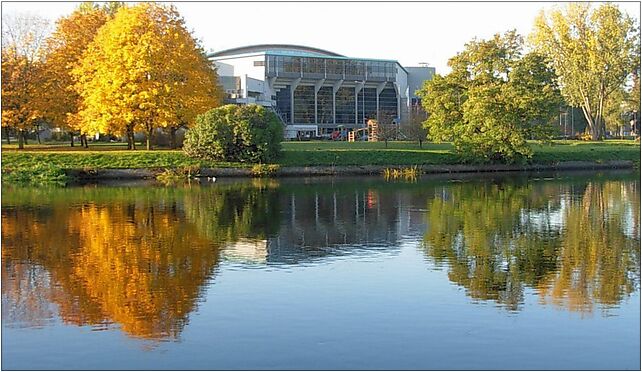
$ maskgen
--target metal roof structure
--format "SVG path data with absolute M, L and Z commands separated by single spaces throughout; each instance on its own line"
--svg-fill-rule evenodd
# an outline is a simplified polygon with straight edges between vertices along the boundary
M 256 45 L 252 45 L 233 48 L 208 54 L 208 57 L 219 57 L 242 54 L 262 52 L 269 52 L 281 54 L 302 55 L 333 57 L 341 57 L 346 58 L 343 55 L 325 50 L 317 48 L 305 46 L 289 44 L 258 44 Z

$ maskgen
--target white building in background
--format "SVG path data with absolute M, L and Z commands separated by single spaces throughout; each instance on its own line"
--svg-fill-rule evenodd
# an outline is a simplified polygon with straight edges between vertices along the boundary
M 369 119 L 384 121 L 388 120 L 398 123 L 404 119 L 412 105 L 420 104 L 415 92 L 427 80 L 431 80 L 435 73 L 434 67 L 403 67 L 395 60 L 350 58 L 339 54 L 315 48 L 295 45 L 268 44 L 241 47 L 208 54 L 217 67 L 220 81 L 227 94 L 228 103 L 245 104 L 259 104 L 270 108 L 276 112 L 286 126 L 285 134 L 286 138 L 327 136 L 343 128 L 348 129 L 364 127 Z

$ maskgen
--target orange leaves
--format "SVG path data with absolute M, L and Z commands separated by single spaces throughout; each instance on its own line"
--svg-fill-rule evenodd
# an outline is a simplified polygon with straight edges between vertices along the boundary
M 82 123 L 78 114 L 82 105 L 80 98 L 76 91 L 77 80 L 71 73 L 73 69 L 79 66 L 82 57 L 97 31 L 110 18 L 106 11 L 97 7 L 89 7 L 81 5 L 77 10 L 67 17 L 58 20 L 56 30 L 47 40 L 48 53 L 46 64 L 48 85 L 43 91 L 50 103 L 46 108 L 46 113 L 49 119 L 53 121 L 54 125 L 72 130 L 82 130 Z
M 42 46 L 48 22 L 36 16 L 17 16 L 12 18 L 3 18 L 2 35 L 2 126 L 16 128 L 22 130 L 26 129 L 33 125 L 35 121 L 41 118 L 43 109 L 47 105 L 40 92 L 43 85 L 46 69 L 43 68 L 43 50 Z
M 187 125 L 192 122 L 195 116 L 220 104 L 216 75 L 211 64 L 203 55 L 200 48 L 185 27 L 184 22 L 174 8 L 151 3 L 142 3 L 134 6 L 122 8 L 112 20 L 99 30 L 81 64 L 74 71 L 74 75 L 80 77 L 80 94 L 87 109 L 83 112 L 90 117 L 103 117 L 107 111 L 118 119 L 109 122 L 97 129 L 114 133 L 122 133 L 127 126 L 148 133 L 159 127 Z

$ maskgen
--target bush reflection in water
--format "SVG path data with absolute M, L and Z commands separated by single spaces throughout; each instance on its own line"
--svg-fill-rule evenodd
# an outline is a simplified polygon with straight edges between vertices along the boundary
M 410 184 L 387 184 L 377 179 L 330 183 L 326 181 L 302 183 L 258 180 L 200 187 L 88 187 L 60 189 L 3 189 L 2 224 L 2 281 L 3 321 L 19 326 L 44 326 L 57 316 L 66 323 L 104 328 L 114 324 L 131 336 L 152 339 L 177 339 L 208 286 L 216 284 L 216 273 L 222 261 L 251 261 L 252 265 L 298 265 L 307 262 L 325 263 L 330 255 L 370 255 L 399 252 L 401 239 L 414 241 L 425 253 L 428 267 L 444 267 L 451 282 L 464 287 L 471 299 L 493 301 L 513 311 L 523 307 L 526 287 L 537 293 L 540 302 L 584 313 L 618 304 L 640 286 L 640 201 L 639 180 L 633 175 L 621 177 L 599 177 L 544 180 L 523 179 L 481 180 L 466 182 L 426 181 Z

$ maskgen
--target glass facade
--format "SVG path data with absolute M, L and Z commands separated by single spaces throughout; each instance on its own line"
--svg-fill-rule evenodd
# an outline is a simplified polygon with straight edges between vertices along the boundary
M 376 93 L 376 88 L 365 88 L 361 91 L 363 92 L 363 96 L 364 104 L 363 102 L 364 115 L 364 119 L 376 119 L 377 117 Z
M 336 124 L 355 124 L 355 91 L 354 87 L 342 87 L 337 91 L 335 101 L 336 99 Z
M 318 123 L 323 124 L 330 124 L 334 122 L 333 117 L 333 106 L 332 87 L 326 86 L 328 87 L 321 87 L 317 94 L 317 103 Z
M 277 112 L 286 123 L 292 123 L 290 115 L 291 113 L 290 89 L 289 85 L 281 89 L 276 92 L 276 96 Z
M 315 106 L 314 85 L 299 85 L 294 92 L 294 121 L 291 120 L 291 101 L 290 93 L 291 85 L 277 90 L 276 97 L 277 111 L 286 123 L 295 124 L 330 124 L 335 123 L 333 116 L 333 101 L 332 86 L 321 87 L 317 94 L 317 117 L 315 123 Z M 362 88 L 355 97 L 355 88 L 351 86 L 343 86 L 336 92 L 335 100 L 336 124 L 363 126 L 370 119 L 377 119 L 377 88 Z M 379 96 L 379 120 L 392 120 L 399 117 L 396 92 L 392 83 L 387 83 L 386 87 L 382 90 Z
M 314 86 L 298 86 L 294 92 L 294 123 L 300 124 L 315 123 L 315 113 L 314 111 L 315 107 Z
M 269 77 L 277 76 L 290 77 L 342 79 L 367 80 L 390 81 L 395 81 L 397 70 L 396 62 L 390 61 L 380 61 L 353 59 L 345 59 L 318 57 L 307 57 L 272 55 L 266 55 L 267 68 L 266 70 Z
M 380 120 L 384 120 L 384 116 L 387 120 L 391 120 L 398 117 L 397 106 L 397 99 L 396 92 L 393 85 L 390 83 L 388 83 L 381 93 L 379 97 L 379 110 Z
M 319 124 L 327 126 L 331 124 L 362 127 L 370 119 L 391 120 L 398 117 L 397 96 L 393 83 L 396 79 L 397 67 L 396 62 L 318 57 L 277 55 L 268 54 L 265 61 L 267 77 L 280 77 L 292 79 L 302 79 L 291 97 L 291 85 L 275 90 L 276 110 L 287 124 Z M 310 83 L 324 79 L 326 86 L 322 86 L 317 93 L 316 108 L 315 113 L 315 87 Z M 379 96 L 379 110 L 377 113 L 377 89 L 370 82 L 386 84 Z M 343 79 L 343 84 L 336 93 L 333 106 L 333 83 Z M 355 95 L 355 86 L 356 82 L 365 82 L 370 87 L 364 87 Z

